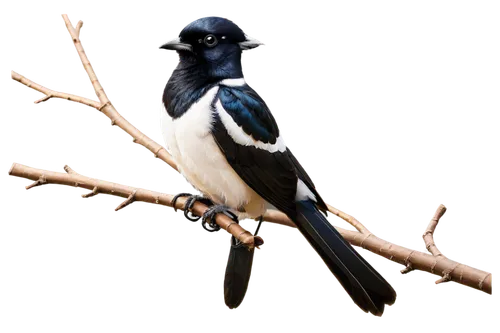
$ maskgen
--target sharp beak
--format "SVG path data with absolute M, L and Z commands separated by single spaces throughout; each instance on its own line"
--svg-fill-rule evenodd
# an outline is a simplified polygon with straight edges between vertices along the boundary
M 184 51 L 188 51 L 192 52 L 193 50 L 192 46 L 191 45 L 186 43 L 182 43 L 180 40 L 180 38 L 177 38 L 166 43 L 159 48 L 161 49 L 174 50 L 178 50 L 178 51 L 182 50 Z
M 245 41 L 239 43 L 239 45 L 242 50 L 246 50 L 255 48 L 261 45 L 265 45 L 263 43 L 257 40 L 252 38 L 247 35 L 245 35 Z

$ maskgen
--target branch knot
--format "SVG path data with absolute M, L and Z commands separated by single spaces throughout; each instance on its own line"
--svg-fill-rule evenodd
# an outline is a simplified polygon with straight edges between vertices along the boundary
M 162 149 L 166 149 L 162 146 L 160 146 L 158 150 L 154 153 L 155 158 L 158 158 L 159 157 L 159 153 Z
M 371 236 L 372 236 L 372 233 L 368 233 L 361 242 L 360 245 L 360 247 L 364 248 L 363 245 L 364 242 Z
M 111 103 L 109 100 L 105 103 L 100 105 L 101 106 L 97 109 L 102 112 L 102 110 L 106 107 L 111 105 Z
M 402 274 L 406 274 L 414 270 L 414 268 L 411 262 L 411 257 L 415 250 L 412 250 L 404 260 L 404 263 L 406 267 L 402 270 L 401 271 Z

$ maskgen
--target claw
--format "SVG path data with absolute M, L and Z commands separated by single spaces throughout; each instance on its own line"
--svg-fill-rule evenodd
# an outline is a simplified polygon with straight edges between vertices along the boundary
M 184 216 L 189 220 L 193 222 L 197 222 L 201 217 L 196 215 L 191 212 L 191 210 L 197 200 L 198 201 L 204 203 L 209 206 L 213 205 L 212 201 L 209 199 L 202 196 L 189 194 L 190 193 L 181 193 L 174 196 L 174 197 L 171 202 L 172 206 L 174 207 L 174 211 L 177 211 L 176 207 L 175 209 L 175 204 L 179 197 L 188 197 L 188 198 L 185 203 L 184 208 Z
M 212 232 L 220 230 L 221 228 L 216 222 L 215 216 L 219 213 L 224 214 L 230 218 L 237 223 L 239 222 L 237 217 L 227 206 L 221 205 L 215 205 L 206 210 L 202 217 L 202 225 L 205 230 Z
M 192 193 L 188 191 L 181 191 L 175 195 L 174 196 L 172 199 L 172 207 L 175 208 L 175 204 L 180 197 L 187 197 L 191 195 Z

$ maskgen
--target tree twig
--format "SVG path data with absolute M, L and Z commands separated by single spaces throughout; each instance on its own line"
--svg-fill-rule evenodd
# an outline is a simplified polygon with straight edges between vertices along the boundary
M 101 102 L 97 107 L 91 106 L 96 110 L 106 117 L 112 125 L 118 128 L 130 137 L 132 142 L 149 151 L 152 156 L 158 159 L 177 172 L 177 165 L 174 159 L 167 151 L 163 145 L 159 143 L 148 135 L 139 127 L 133 124 L 122 115 L 114 105 L 111 100 L 96 72 L 95 68 L 90 60 L 86 50 L 80 38 L 81 31 L 75 29 L 68 14 L 65 11 L 61 16 L 66 32 L 73 44 L 77 57 L 84 72 L 87 74 L 89 82 L 96 95 L 97 99 Z M 86 100 L 82 102 L 90 102 Z
M 434 241 L 433 234 L 441 217 L 443 216 L 446 211 L 446 207 L 444 205 L 440 205 L 437 210 L 434 216 L 430 222 L 427 228 L 422 237 L 423 237 L 427 249 L 433 256 L 437 257 L 444 256 L 438 249 Z
M 33 102 L 34 106 L 43 102 L 49 99 L 56 99 L 68 103 L 74 103 L 98 110 L 100 103 L 94 99 L 90 98 L 86 96 L 77 94 L 72 92 L 66 92 L 61 89 L 56 89 L 45 86 L 33 80 L 29 77 L 23 74 L 16 70 L 12 69 L 9 72 L 9 78 L 13 81 L 18 83 L 33 91 L 38 93 L 43 96 Z
M 362 247 L 374 253 L 401 264 L 406 265 L 406 270 L 420 270 L 441 276 L 448 281 L 453 281 L 492 294 L 492 283 L 491 274 L 456 262 L 445 257 L 438 260 L 432 255 L 403 247 L 379 238 L 372 234 L 363 233 L 344 229 L 339 227 L 335 227 L 342 235 L 348 241 L 353 245 Z M 33 168 L 19 164 L 14 164 L 8 174 L 15 176 L 35 180 L 44 179 L 45 184 L 58 184 L 79 187 L 88 189 L 100 193 L 128 198 L 122 205 L 128 204 L 134 201 L 140 201 L 172 207 L 171 203 L 173 196 L 171 195 L 90 178 L 77 173 L 66 165 L 66 174 Z M 217 214 L 217 223 L 226 230 L 250 247 L 262 245 L 263 241 L 260 237 L 254 237 L 223 214 Z M 270 209 L 264 216 L 264 221 L 295 227 L 292 221 L 283 213 Z M 208 208 L 198 201 L 193 208 L 193 212 L 200 216 Z M 183 209 L 186 198 L 180 198 L 176 204 L 176 209 Z
M 442 260 L 442 258 L 446 258 L 442 253 L 437 247 L 435 243 L 433 235 L 441 217 L 443 216 L 446 211 L 446 207 L 444 205 L 440 205 L 436 211 L 434 216 L 430 222 L 422 236 L 427 250 L 435 257 L 435 266 L 438 260 Z M 442 277 L 435 282 L 437 284 L 450 281 L 452 280 L 451 273 L 456 270 L 461 264 L 457 263 L 454 266 L 450 267 L 442 272 Z M 480 281 L 478 285 L 482 286 L 482 281 Z
M 79 34 L 80 30 L 83 25 L 83 21 L 79 21 L 77 25 L 76 30 L 73 26 L 67 15 L 63 13 L 62 17 L 71 36 L 76 49 L 83 65 L 95 90 L 96 94 L 100 101 L 102 105 L 106 105 L 110 102 L 93 69 L 87 56 L 86 55 L 82 45 L 79 38 Z

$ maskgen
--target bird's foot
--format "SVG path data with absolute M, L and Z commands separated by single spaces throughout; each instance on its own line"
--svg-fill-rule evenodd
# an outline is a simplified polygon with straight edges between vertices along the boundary
M 191 211 L 192 208 L 197 201 L 205 204 L 208 206 L 212 206 L 213 202 L 209 199 L 205 197 L 197 195 L 193 195 L 188 193 L 181 193 L 176 195 L 175 195 L 171 202 L 171 204 L 175 211 L 177 211 L 175 205 L 178 198 L 183 197 L 187 197 L 184 207 L 184 216 L 189 220 L 193 222 L 197 222 L 201 217 L 194 214 Z
M 204 213 L 202 217 L 202 225 L 204 229 L 210 232 L 218 231 L 221 227 L 216 223 L 216 214 L 221 213 L 232 219 L 235 223 L 239 223 L 237 216 L 230 209 L 230 208 L 224 205 L 214 205 L 207 209 Z

